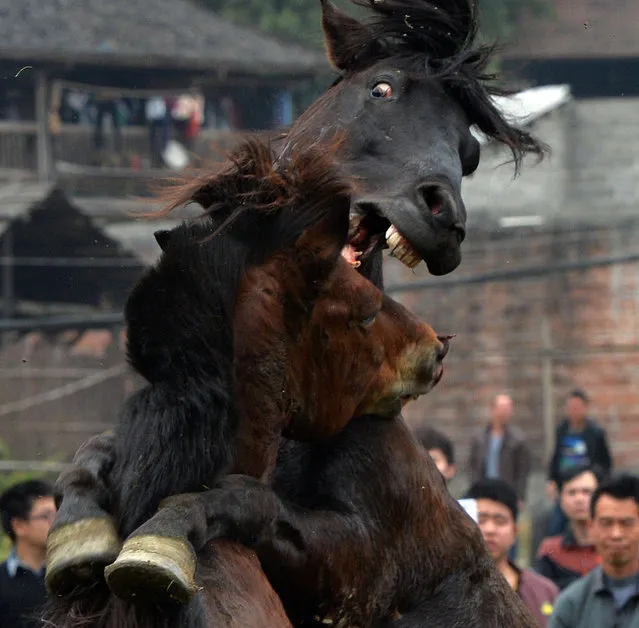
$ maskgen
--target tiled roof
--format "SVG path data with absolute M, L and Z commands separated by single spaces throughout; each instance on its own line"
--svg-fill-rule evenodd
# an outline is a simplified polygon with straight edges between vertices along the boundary
M 326 63 L 323 54 L 283 43 L 252 30 L 234 24 L 186 0 L 0 0 L 0 59 L 18 59 L 35 61 L 54 60 L 64 62 L 95 63 L 237 71 L 260 74 L 277 73 L 299 74 L 313 72 Z

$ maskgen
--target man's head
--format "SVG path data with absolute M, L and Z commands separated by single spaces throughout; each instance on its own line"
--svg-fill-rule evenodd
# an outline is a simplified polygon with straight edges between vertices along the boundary
M 501 393 L 494 398 L 491 410 L 491 416 L 493 425 L 502 426 L 509 424 L 513 413 L 513 402 L 511 397 L 507 394 Z
M 587 415 L 589 403 L 589 398 L 583 390 L 577 389 L 572 391 L 567 398 L 565 406 L 565 413 L 570 423 L 574 425 L 581 425 L 585 420 Z
M 590 530 L 592 540 L 598 552 L 602 556 L 604 569 L 614 574 L 636 565 L 639 554 L 639 477 L 627 474 L 621 474 L 610 479 L 599 486 L 592 496 L 590 510 L 591 517 Z
M 451 480 L 455 474 L 454 447 L 452 441 L 442 433 L 432 428 L 424 428 L 416 430 L 415 435 L 418 440 L 424 449 L 426 449 L 435 463 L 436 467 L 447 481 Z
M 588 521 L 591 498 L 599 483 L 599 474 L 597 470 L 589 466 L 581 466 L 565 470 L 559 477 L 558 486 L 560 498 L 560 505 L 563 512 L 571 523 L 584 523 Z
M 22 543 L 31 546 L 36 549 L 44 549 L 46 545 L 46 538 L 56 513 L 56 509 L 51 484 L 38 480 L 30 480 L 13 485 L 0 496 L 0 512 L 2 516 L 2 524 L 6 533 L 15 544 Z
M 477 503 L 478 519 L 479 526 L 490 553 L 497 564 L 507 559 L 508 552 L 515 542 L 517 535 L 517 526 L 518 508 L 516 492 L 508 483 L 498 479 L 484 479 L 474 484 L 467 493 L 466 498 L 475 499 Z

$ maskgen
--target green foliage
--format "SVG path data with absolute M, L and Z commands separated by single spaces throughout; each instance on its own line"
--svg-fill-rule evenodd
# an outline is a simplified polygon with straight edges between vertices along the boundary
M 549 17 L 552 13 L 552 8 L 549 0 L 480 0 L 479 4 L 481 33 L 483 40 L 489 42 L 511 42 L 521 30 L 526 19 L 531 17 L 540 18 Z

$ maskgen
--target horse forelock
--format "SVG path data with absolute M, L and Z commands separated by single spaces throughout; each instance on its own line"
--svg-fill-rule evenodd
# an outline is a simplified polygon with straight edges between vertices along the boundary
M 469 0 L 454 0 L 443 3 L 435 1 L 431 2 L 423 0 L 352 0 L 353 4 L 369 8 L 373 15 L 365 22 L 372 37 L 385 46 L 388 54 L 397 54 L 401 49 L 424 53 L 429 57 L 441 59 L 452 57 L 471 46 L 479 26 L 473 2 Z

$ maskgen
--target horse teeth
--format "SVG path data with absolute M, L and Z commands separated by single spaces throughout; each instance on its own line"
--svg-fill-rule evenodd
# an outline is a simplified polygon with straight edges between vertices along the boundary
M 393 224 L 388 229 L 385 235 L 390 251 L 390 255 L 394 257 L 411 269 L 417 266 L 421 260 L 421 259 L 414 251 L 410 245 Z

